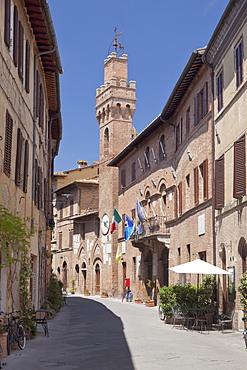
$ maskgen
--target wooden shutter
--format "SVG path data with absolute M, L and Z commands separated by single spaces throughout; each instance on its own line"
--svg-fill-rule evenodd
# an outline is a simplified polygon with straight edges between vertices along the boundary
M 7 176 L 10 177 L 11 171 L 11 160 L 12 146 L 12 142 L 13 124 L 13 120 L 7 110 L 6 115 L 6 123 L 5 138 L 5 142 L 4 161 L 4 171 Z
M 11 9 L 10 4 L 10 0 L 5 0 L 5 12 L 4 29 L 4 39 L 5 43 L 8 47 L 9 49 L 10 45 L 10 11 Z
M 178 186 L 179 196 L 179 215 L 182 215 L 182 203 L 183 199 L 182 194 L 182 182 L 180 182 Z
M 216 209 L 220 209 L 224 207 L 224 156 L 222 156 L 222 157 L 216 160 L 215 163 L 215 207 Z
M 245 144 L 245 137 L 243 137 L 235 142 L 234 145 L 234 180 L 233 193 L 233 197 L 237 198 L 242 196 L 246 194 L 246 165 Z
M 195 127 L 197 125 L 199 120 L 198 109 L 198 93 L 194 98 L 194 123 Z
M 15 5 L 14 10 L 14 24 L 13 41 L 13 60 L 16 67 L 18 64 L 18 49 L 19 37 L 18 39 L 19 31 L 18 13 L 17 7 Z
M 236 83 L 237 89 L 242 82 L 243 80 L 243 63 L 242 46 L 242 40 L 237 47 L 235 51 L 235 56 L 236 74 Z
M 18 40 L 19 38 L 18 47 L 18 70 L 19 76 L 22 82 L 23 82 L 23 52 L 24 34 L 24 30 L 22 25 L 20 21 L 19 23 L 19 35 Z
M 208 159 L 206 159 L 203 163 L 203 194 L 204 200 L 208 199 Z
M 36 71 L 36 118 L 38 117 L 39 113 L 39 100 L 40 84 L 40 79 L 38 71 Z
M 28 181 L 28 177 L 29 155 L 29 145 L 28 140 L 25 141 L 24 158 L 24 166 L 23 183 L 23 190 L 26 194 L 27 192 Z
M 17 133 L 17 143 L 16 160 L 15 177 L 15 182 L 17 186 L 19 186 L 21 181 L 21 169 L 22 151 L 22 131 L 19 127 Z
M 28 40 L 26 40 L 25 60 L 25 88 L 28 94 L 30 91 L 30 44 Z
M 203 117 L 207 114 L 208 110 L 208 82 L 206 82 L 203 87 Z
M 196 206 L 199 202 L 199 189 L 198 174 L 199 170 L 198 172 L 198 167 L 195 167 L 194 170 L 194 202 Z
M 42 129 L 43 131 L 44 119 L 44 96 L 42 84 L 40 84 L 40 94 L 39 111 L 39 125 Z

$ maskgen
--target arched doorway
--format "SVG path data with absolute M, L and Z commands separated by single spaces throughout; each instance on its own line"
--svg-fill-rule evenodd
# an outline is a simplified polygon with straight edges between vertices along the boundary
M 68 262 L 64 261 L 62 267 L 62 277 L 63 289 L 66 290 L 67 288 L 67 263 Z
M 76 274 L 75 277 L 76 275 L 75 281 L 78 283 L 76 284 L 78 288 L 78 292 L 79 290 L 79 266 L 77 263 L 75 267 Z
M 100 265 L 97 263 L 95 266 L 95 294 L 98 295 L 100 294 Z
M 83 284 L 83 290 L 87 289 L 87 271 L 86 264 L 84 261 L 82 264 L 82 268 Z

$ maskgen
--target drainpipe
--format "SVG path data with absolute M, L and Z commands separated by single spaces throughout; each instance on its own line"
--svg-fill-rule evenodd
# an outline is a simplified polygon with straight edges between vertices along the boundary
M 211 90 L 213 102 L 212 107 L 212 122 L 213 120 L 212 127 L 212 136 L 211 140 L 212 150 L 212 224 L 213 244 L 213 264 L 216 265 L 216 237 L 215 216 L 215 162 L 214 164 L 215 156 L 215 132 L 214 111 L 214 74 L 213 65 L 208 62 L 204 55 L 203 55 L 202 59 L 204 64 L 205 64 L 210 68 L 211 72 L 210 71 L 211 79 Z

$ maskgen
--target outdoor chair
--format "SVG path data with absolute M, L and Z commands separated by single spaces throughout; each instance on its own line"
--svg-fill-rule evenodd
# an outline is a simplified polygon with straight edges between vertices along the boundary
M 172 309 L 173 319 L 173 329 L 176 325 L 177 320 L 178 321 L 180 322 L 179 325 L 184 329 L 186 321 L 187 321 L 185 314 L 182 309 L 181 307 L 177 306 L 172 306 L 171 309 Z
M 48 316 L 50 312 L 49 310 L 43 310 L 41 309 L 36 311 L 36 326 L 40 325 L 38 324 L 42 325 L 42 326 L 44 330 L 45 336 L 49 337 L 48 322 Z
M 232 324 L 232 323 L 235 311 L 235 307 L 230 313 L 229 315 L 224 314 L 220 316 L 220 318 L 218 320 L 218 331 L 219 331 L 221 327 L 221 331 L 223 334 L 225 326 L 229 324 L 233 325 Z

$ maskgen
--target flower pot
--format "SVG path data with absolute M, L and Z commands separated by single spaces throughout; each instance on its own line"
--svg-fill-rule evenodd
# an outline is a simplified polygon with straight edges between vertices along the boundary
M 84 296 L 90 296 L 90 293 L 88 292 L 84 292 Z
M 150 300 L 145 302 L 146 307 L 154 307 L 155 306 L 154 301 L 155 300 Z
M 141 299 L 136 299 L 134 300 L 136 304 L 142 304 L 143 303 Z
M 109 296 L 106 294 L 101 294 L 101 298 L 107 298 Z

